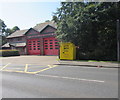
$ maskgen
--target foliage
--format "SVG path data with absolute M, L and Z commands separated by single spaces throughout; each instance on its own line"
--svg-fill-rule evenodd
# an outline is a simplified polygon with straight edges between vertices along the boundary
M 53 19 L 57 24 L 57 32 L 56 30 L 57 37 L 59 40 L 67 42 L 71 42 L 75 44 L 75 45 L 79 47 L 78 52 L 79 52 L 77 55 L 79 59 L 80 55 L 83 54 L 85 54 L 81 56 L 86 56 L 83 58 L 88 59 L 98 59 L 103 60 L 101 59 L 108 60 L 116 60 L 116 52 L 117 48 L 116 43 L 116 21 L 120 16 L 118 13 L 119 11 L 120 13 L 120 3 L 106 2 L 90 2 L 86 3 L 78 2 L 62 2 L 61 5 L 61 7 L 57 9 L 56 13 L 54 13 Z
M 19 30 L 21 29 L 17 26 L 15 26 L 12 28 L 13 32 L 14 32 L 18 30 Z
M 6 39 L 4 35 L 2 34 L 5 32 L 5 28 L 6 26 L 3 20 L 0 19 L 0 48 L 2 44 L 3 45 L 5 42 L 6 44 Z
M 4 22 L 4 21 L 0 19 L 0 46 L 5 44 L 7 41 L 6 37 L 11 34 L 18 30 L 20 30 L 18 26 L 14 26 L 12 29 L 8 28 L 5 27 L 7 27 Z
M 45 22 L 50 22 L 50 20 L 46 20 Z
M 12 29 L 8 28 L 5 30 L 5 36 L 7 36 L 13 33 L 18 30 L 20 30 L 18 26 L 13 27 Z
M 0 19 L 0 31 L 2 34 L 5 30 L 6 25 L 5 25 L 4 21 Z M 2 35 L 1 33 L 0 35 Z
M 7 41 L 5 36 L 0 35 L 0 48 L 3 44 L 7 43 L 5 42 Z
M 15 50 L 0 50 L 0 56 L 4 57 L 15 56 L 20 56 L 19 51 Z

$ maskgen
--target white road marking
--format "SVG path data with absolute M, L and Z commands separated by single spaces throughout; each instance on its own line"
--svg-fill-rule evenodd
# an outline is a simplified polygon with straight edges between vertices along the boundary
M 86 79 L 79 78 L 67 77 L 60 76 L 48 75 L 34 74 L 38 76 L 48 77 L 59 78 L 66 79 L 75 80 L 84 81 L 95 82 L 104 83 L 105 81 L 98 80 Z

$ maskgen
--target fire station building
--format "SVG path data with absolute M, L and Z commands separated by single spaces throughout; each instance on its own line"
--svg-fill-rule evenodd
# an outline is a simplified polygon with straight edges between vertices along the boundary
M 56 37 L 55 32 L 57 27 L 55 23 L 51 21 L 52 22 L 47 22 L 38 24 L 34 27 L 29 29 L 24 30 L 20 30 L 13 33 L 7 37 L 8 43 L 7 43 L 1 47 L 5 48 L 15 49 L 19 50 L 20 54 L 35 55 L 58 55 L 59 51 L 59 47 L 58 40 L 54 37 Z

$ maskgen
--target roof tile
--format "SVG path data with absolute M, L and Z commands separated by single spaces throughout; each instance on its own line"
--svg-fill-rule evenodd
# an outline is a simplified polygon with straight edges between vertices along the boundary
M 38 31 L 39 32 L 41 32 L 45 27 L 49 25 L 55 28 L 57 28 L 57 25 L 52 21 L 48 22 L 46 22 L 38 24 L 34 27 L 32 28 Z
M 29 30 L 27 29 L 23 30 L 19 30 L 13 33 L 6 38 L 10 38 L 22 36 Z

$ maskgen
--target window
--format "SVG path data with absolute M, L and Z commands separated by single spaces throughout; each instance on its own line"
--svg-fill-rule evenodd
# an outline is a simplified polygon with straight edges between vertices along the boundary
M 54 44 L 52 42 L 49 44 Z
M 40 43 L 37 44 L 40 45 Z
M 58 44 L 58 42 L 55 42 L 55 44 Z
M 48 45 L 45 45 L 45 47 L 48 47 Z
M 60 48 L 56 48 L 54 49 L 58 49 Z
M 41 42 L 39 41 L 38 41 L 36 42 Z
M 46 42 L 49 40 L 44 40 Z
M 40 50 L 40 48 L 37 49 Z
M 51 48 L 49 49 L 54 49 L 52 48 Z
M 54 41 L 52 40 L 51 40 L 49 41 Z
M 36 50 L 36 48 L 33 49 Z

